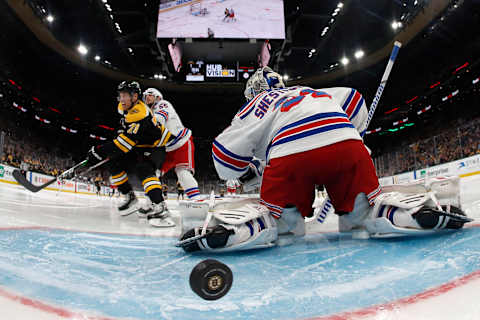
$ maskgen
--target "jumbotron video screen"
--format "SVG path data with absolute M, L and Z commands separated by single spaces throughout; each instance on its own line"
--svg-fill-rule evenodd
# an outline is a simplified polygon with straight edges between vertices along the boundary
M 264 0 L 260 1 L 252 0 L 177 0 L 160 2 L 157 30 L 157 38 L 218 38 L 261 39 L 285 39 L 284 5 L 283 0 Z

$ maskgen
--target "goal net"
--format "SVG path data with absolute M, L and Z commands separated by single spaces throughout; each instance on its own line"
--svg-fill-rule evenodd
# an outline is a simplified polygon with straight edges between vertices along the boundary
M 202 12 L 202 7 L 200 2 L 198 2 L 190 5 L 190 14 L 195 15 L 200 15 Z

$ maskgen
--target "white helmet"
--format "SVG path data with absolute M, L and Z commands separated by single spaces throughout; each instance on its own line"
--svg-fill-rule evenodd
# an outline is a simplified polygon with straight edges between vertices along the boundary
M 269 67 L 265 66 L 257 70 L 247 82 L 244 94 L 247 100 L 250 100 L 260 93 L 264 91 L 269 90 L 276 88 L 285 88 L 281 75 L 275 72 Z
M 152 95 L 156 97 L 154 98 L 160 98 L 157 100 L 163 100 L 163 96 L 160 91 L 155 88 L 149 88 L 144 91 L 143 96 L 144 100 L 145 100 L 147 95 Z

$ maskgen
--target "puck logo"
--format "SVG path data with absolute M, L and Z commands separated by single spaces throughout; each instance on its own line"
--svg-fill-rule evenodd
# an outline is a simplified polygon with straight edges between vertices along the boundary
M 189 279 L 191 288 L 197 295 L 206 300 L 217 300 L 227 294 L 231 287 L 233 282 L 233 274 L 229 267 L 217 260 L 209 259 L 201 262 L 194 267 L 190 275 L 190 279 Z
M 222 286 L 223 282 L 223 278 L 217 275 L 213 276 L 208 279 L 208 288 L 211 290 L 217 290 Z

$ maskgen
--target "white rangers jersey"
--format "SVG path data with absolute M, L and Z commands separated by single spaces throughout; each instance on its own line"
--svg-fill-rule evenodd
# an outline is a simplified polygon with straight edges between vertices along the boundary
M 153 105 L 151 109 L 158 122 L 166 127 L 172 134 L 176 135 L 176 139 L 175 139 L 170 143 L 166 145 L 166 151 L 169 152 L 177 149 L 184 145 L 187 142 L 191 135 L 191 130 L 184 127 L 180 119 L 173 106 L 169 101 L 165 100 L 161 100 Z
M 361 140 L 361 133 L 365 131 L 364 123 L 368 113 L 362 96 L 355 89 L 347 88 L 332 88 L 315 90 L 307 87 L 291 87 L 266 91 L 258 95 L 244 105 L 235 116 L 230 126 L 223 131 L 213 142 L 212 151 L 213 161 L 220 178 L 227 180 L 240 177 L 247 171 L 250 161 L 255 157 L 268 162 L 269 159 L 281 157 L 314 149 L 350 139 Z

